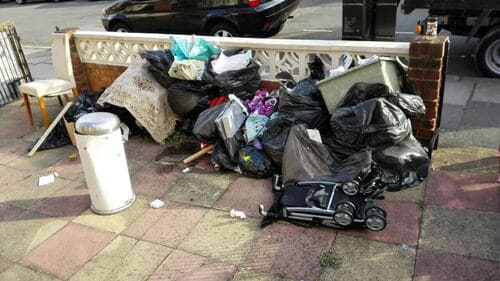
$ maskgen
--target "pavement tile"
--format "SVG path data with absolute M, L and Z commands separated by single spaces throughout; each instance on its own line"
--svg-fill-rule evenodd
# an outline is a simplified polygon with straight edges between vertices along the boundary
M 18 169 L 22 170 L 35 171 L 45 170 L 46 169 L 60 160 L 67 157 L 73 150 L 73 146 L 65 146 L 60 148 L 36 152 L 32 157 L 25 155 L 9 163 L 8 166 Z
M 61 279 L 54 277 L 42 272 L 31 269 L 16 264 L 0 274 L 0 280 L 17 281 L 26 281 L 30 280 L 43 281 L 56 281 Z
M 500 246 L 498 232 L 500 228 L 500 214 L 475 211 L 470 210 L 450 209 L 428 206 L 424 210 L 421 226 L 421 234 L 419 244 L 419 248 L 440 251 L 491 260 L 500 261 Z
M 471 101 L 468 105 L 464 112 L 460 128 L 497 128 L 500 123 L 500 116 L 498 113 L 500 109 L 500 103 L 483 102 L 479 102 Z M 496 140 L 498 145 L 498 137 Z
M 10 139 L 0 139 L 0 165 L 6 165 L 12 161 L 22 156 L 27 153 L 26 148 L 27 150 L 28 144 L 21 140 L 12 138 L 8 138 Z
M 272 184 L 270 180 L 266 179 L 252 179 L 244 177 L 241 177 L 231 183 L 228 189 L 222 197 L 217 202 L 214 206 L 215 208 L 228 211 L 234 209 L 241 211 L 244 211 L 247 216 L 260 217 L 258 210 L 259 203 L 267 207 L 271 206 L 273 202 Z
M 232 281 L 289 281 L 292 279 L 281 278 L 283 277 L 274 276 L 269 274 L 256 271 L 248 269 L 240 269 L 235 275 Z
M 27 209 L 39 203 L 43 199 L 53 193 L 62 189 L 71 182 L 60 178 L 56 177 L 54 183 L 40 187 L 38 184 L 39 176 L 47 174 L 40 173 L 39 175 L 38 173 L 22 181 L 10 188 L 6 191 L 0 194 L 0 203 L 3 203 L 16 206 Z
M 416 245 L 419 237 L 419 225 L 421 214 L 421 210 L 417 204 L 405 202 L 376 201 L 376 204 L 384 209 L 387 214 L 387 225 L 385 229 L 379 232 L 374 232 L 367 229 L 352 229 L 343 231 L 342 233 L 349 235 L 366 238 L 379 241 L 398 244 Z
M 130 159 L 141 162 L 149 162 L 154 159 L 158 155 L 159 155 L 164 148 L 165 147 L 150 140 L 144 140 L 139 137 L 131 137 L 125 144 L 125 148 L 127 159 Z
M 234 265 L 225 264 L 221 262 L 207 258 L 177 250 L 174 250 L 159 267 L 149 280 L 151 281 L 160 280 L 168 280 L 170 281 L 183 280 L 181 281 L 196 280 L 225 281 L 230 279 L 236 269 Z
M 26 211 L 23 213 L 8 221 L 4 221 L 0 223 L 0 251 L 0 255 L 11 261 L 17 261 L 68 223 L 67 222 L 59 219 L 47 217 L 47 216 L 30 211 Z
M 470 146 L 466 147 L 453 147 L 447 146 L 445 147 L 441 146 L 438 150 L 434 151 L 432 157 L 432 167 L 441 170 L 465 172 L 484 173 L 494 174 L 498 172 L 498 159 L 495 157 L 496 149 L 488 148 L 482 148 Z
M 228 213 L 214 210 L 210 210 L 193 229 L 188 237 L 179 245 L 178 249 L 184 250 L 193 253 L 199 254 L 203 256 L 214 258 L 221 261 L 234 264 L 239 264 L 245 259 L 251 248 L 259 233 L 259 221 L 255 219 L 249 218 L 242 220 L 229 217 Z
M 460 125 L 465 108 L 465 106 L 456 105 L 448 104 L 443 104 L 441 116 L 440 126 L 440 130 L 447 130 L 452 131 L 458 129 Z M 441 133 L 440 135 L 440 142 L 441 140 Z
M 0 193 L 1 193 L 12 187 L 16 184 L 28 178 L 31 174 L 30 172 L 24 171 L 19 170 L 8 167 L 2 166 L 0 164 Z
M 3 222 L 7 222 L 12 220 L 26 211 L 27 210 L 18 207 L 0 203 L 0 223 Z
M 76 272 L 91 259 L 111 241 L 114 237 L 113 233 L 98 230 L 77 224 L 69 223 L 65 227 L 41 244 L 29 254 L 22 259 L 21 264 L 38 268 L 51 273 L 62 279 L 67 279 Z
M 440 206 L 450 208 L 471 209 L 483 211 L 500 212 L 500 184 L 496 182 L 498 175 L 492 174 L 464 173 L 460 172 L 444 171 L 435 170 L 431 172 L 429 182 L 426 193 L 426 203 Z
M 210 158 L 211 157 L 206 156 L 199 159 L 195 166 L 196 168 L 210 172 L 214 172 L 214 165 L 211 163 Z
M 152 274 L 159 265 L 172 250 L 168 248 L 143 241 L 139 241 L 135 239 L 122 236 L 118 236 L 80 270 L 69 279 L 73 281 L 110 280 L 111 281 L 118 280 L 122 281 L 129 280 L 144 280 Z
M 91 203 L 89 194 L 85 183 L 78 182 L 69 183 L 70 189 L 68 187 L 51 194 L 30 209 L 34 210 L 34 211 L 54 217 L 65 218 L 70 220 L 79 215 L 89 208 Z
M 143 240 L 174 248 L 175 248 L 183 241 L 193 228 L 206 213 L 208 209 L 176 203 L 169 203 L 167 207 L 160 209 L 150 209 L 122 233 L 127 235 Z
M 232 176 L 224 174 L 208 174 L 191 172 L 182 175 L 177 181 L 176 183 L 163 198 L 167 200 L 173 200 L 179 202 L 187 203 L 207 207 L 211 207 L 220 197 L 234 179 Z
M 467 105 L 473 91 L 474 87 L 476 83 L 473 81 L 459 81 L 447 80 L 446 83 L 444 97 L 444 103 L 446 104 L 459 105 L 463 106 Z
M 481 81 L 481 83 L 477 83 L 477 85 L 475 89 L 472 97 L 471 100 L 474 101 L 489 103 L 496 103 L 496 104 L 500 103 L 500 101 L 498 97 L 498 83 L 497 79 L 490 79 L 487 81 Z
M 497 149 L 499 144 L 498 140 L 498 136 L 500 136 L 500 128 L 498 125 L 490 127 L 467 127 L 467 125 L 462 125 L 456 132 L 451 143 L 450 144 L 454 146 L 461 147 L 466 147 L 475 146 L 494 149 Z M 500 111 L 500 104 L 499 108 L 497 112 Z
M 380 242 L 338 234 L 336 238 L 333 250 L 333 256 L 339 260 L 337 268 L 325 267 L 322 272 L 320 280 L 326 281 L 335 280 L 366 281 L 364 280 L 397 281 L 412 280 L 415 257 L 415 251 L 412 247 L 402 251 L 400 246 L 388 244 Z
M 400 191 L 392 192 L 385 192 L 384 195 L 386 200 L 391 201 L 404 201 L 417 203 L 425 201 L 424 200 L 424 196 L 426 188 L 427 182 L 427 180 L 425 180 L 417 186 L 415 187 L 404 189 Z
M 0 258 L 0 273 L 2 272 L 11 266 L 12 263 L 9 261 L 1 257 Z
M 83 168 L 81 162 L 79 158 L 73 161 L 68 159 L 68 157 L 65 157 L 51 166 L 44 171 L 51 172 L 57 172 L 59 175 L 59 177 L 72 180 L 79 179 L 84 179 Z M 76 147 L 73 152 L 77 152 Z
M 497 280 L 500 276 L 500 268 L 498 263 L 451 254 L 434 251 L 424 250 L 419 250 L 417 254 L 415 270 L 414 281 L 464 281 L 475 280 L 490 281 Z
M 333 231 L 316 228 L 304 228 L 292 225 L 276 223 L 264 229 L 252 250 L 244 263 L 244 266 L 282 277 L 299 280 L 316 280 L 321 273 L 320 257 L 323 252 L 331 247 L 332 243 L 335 238 L 335 234 Z
M 110 232 L 119 233 L 123 231 L 146 211 L 149 207 L 149 201 L 143 198 L 137 197 L 136 198 L 135 202 L 127 209 L 117 213 L 109 215 L 100 215 L 93 213 L 90 209 L 86 211 L 71 221 L 85 225 Z
M 164 165 L 161 165 L 152 163 L 148 163 L 138 170 L 132 177 L 132 185 L 135 193 L 156 198 L 160 198 L 174 185 L 178 178 L 182 176 L 182 173 L 176 168 L 172 167 L 171 171 L 167 170 Z
M 29 123 L 27 114 L 25 111 L 22 117 L 19 117 L 20 112 L 16 111 L 9 114 L 1 117 L 10 121 L 0 127 L 0 138 L 4 139 L 5 138 L 19 138 L 32 132 L 35 129 Z M 29 146 L 26 144 L 25 149 Z M 21 118 L 23 119 L 14 119 L 16 118 Z

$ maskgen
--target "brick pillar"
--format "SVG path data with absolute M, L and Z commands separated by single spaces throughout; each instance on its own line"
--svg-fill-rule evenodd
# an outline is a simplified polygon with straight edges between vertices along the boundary
M 436 133 L 440 126 L 442 104 L 443 102 L 447 63 L 449 43 L 448 37 L 438 36 L 418 36 L 412 40 L 410 45 L 409 56 L 410 54 L 408 75 L 415 88 L 422 98 L 426 107 L 426 113 L 423 117 L 412 120 L 413 126 L 413 133 L 418 139 L 431 142 L 434 136 L 438 137 Z M 437 148 L 437 138 L 435 143 L 429 145 L 434 145 L 434 149 Z
M 79 30 L 79 28 L 71 27 L 73 28 L 67 28 L 57 31 L 59 32 L 63 32 L 69 35 L 69 44 L 71 57 L 71 61 L 76 87 L 79 93 L 85 90 L 89 89 L 88 79 L 84 65 L 81 61 L 78 53 L 75 40 L 72 34 Z

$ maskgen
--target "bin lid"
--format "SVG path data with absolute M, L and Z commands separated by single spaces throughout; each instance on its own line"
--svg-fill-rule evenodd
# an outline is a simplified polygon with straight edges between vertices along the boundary
M 120 119 L 114 114 L 106 112 L 97 112 L 85 115 L 78 119 L 75 125 L 76 132 L 80 134 L 87 135 L 102 135 L 110 133 L 118 129 L 120 124 Z

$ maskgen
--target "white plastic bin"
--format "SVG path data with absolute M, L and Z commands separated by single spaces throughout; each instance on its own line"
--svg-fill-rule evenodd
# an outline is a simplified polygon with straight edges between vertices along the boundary
M 91 210 L 96 213 L 101 214 L 112 214 L 123 210 L 129 207 L 135 200 L 135 195 L 132 189 L 120 127 L 120 120 L 116 115 L 104 112 L 98 112 L 85 115 L 77 120 L 75 137 L 83 168 L 91 200 Z

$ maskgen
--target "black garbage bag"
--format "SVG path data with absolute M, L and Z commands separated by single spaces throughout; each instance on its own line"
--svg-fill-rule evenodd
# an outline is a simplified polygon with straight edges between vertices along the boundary
M 380 168 L 382 172 L 382 182 L 388 186 L 388 191 L 397 191 L 406 188 L 415 186 L 419 184 L 427 177 L 431 162 L 427 153 L 419 142 L 411 134 L 405 139 L 397 144 L 375 152 L 373 154 L 373 158 Z
M 398 143 L 410 135 L 412 130 L 410 121 L 399 107 L 395 105 L 383 98 L 373 98 L 350 107 L 343 107 L 339 108 L 333 112 L 330 122 L 334 140 L 338 144 L 343 147 L 357 151 L 370 147 L 374 148 L 390 146 Z
M 325 78 L 324 65 L 324 64 L 319 57 L 315 55 L 308 64 L 308 66 L 310 70 L 310 78 L 316 80 L 322 80 Z
M 200 113 L 195 123 L 192 131 L 195 136 L 199 139 L 203 141 L 207 141 L 212 142 L 217 138 L 218 134 L 217 127 L 215 121 L 217 118 L 224 110 L 227 105 L 227 102 L 225 102 L 209 108 Z
M 261 141 L 263 148 L 263 150 L 266 154 L 277 167 L 281 168 L 282 164 L 283 152 L 284 152 L 290 128 L 295 125 L 299 123 L 297 120 L 290 116 L 280 114 L 276 118 L 272 119 L 267 123 L 262 135 Z
M 226 150 L 228 154 L 230 160 L 237 163 L 239 160 L 239 153 L 240 149 L 244 146 L 246 142 L 245 141 L 244 136 L 241 130 L 239 130 L 232 138 L 222 139 L 225 145 Z
M 215 142 L 215 147 L 212 153 L 211 160 L 212 164 L 216 165 L 217 166 L 222 170 L 233 170 L 237 169 L 238 163 L 232 161 L 230 158 L 225 146 L 225 144 L 221 139 L 217 139 L 216 144 Z
M 167 88 L 173 83 L 177 80 L 169 76 L 168 73 L 172 64 L 174 61 L 174 57 L 169 49 L 164 50 L 146 51 L 141 51 L 140 56 L 148 61 L 150 65 L 148 69 L 155 78 L 159 84 L 166 88 Z
M 89 91 L 85 91 L 79 95 L 75 102 L 71 105 L 67 112 L 64 114 L 64 118 L 65 118 L 67 122 L 75 122 L 80 117 L 87 114 L 99 111 L 103 108 L 97 103 L 97 101 L 105 90 L 104 88 L 99 91 L 95 93 Z
M 58 148 L 71 144 L 71 141 L 69 137 L 63 120 L 60 120 L 44 141 L 37 151 L 41 151 L 46 150 Z M 33 143 L 32 142 L 26 151 L 30 151 L 35 145 L 39 139 L 38 137 Z
M 425 114 L 425 106 L 422 99 L 418 95 L 393 92 L 386 84 L 378 83 L 357 82 L 348 91 L 341 107 L 349 106 L 353 106 L 373 98 L 384 98 L 396 105 L 409 117 L 417 117 Z
M 168 89 L 167 101 L 174 113 L 184 118 L 196 119 L 199 113 L 208 108 L 209 102 L 214 94 L 214 89 L 210 86 L 199 82 L 185 81 L 179 81 L 172 84 Z
M 236 95 L 240 99 L 244 100 L 254 95 L 256 90 L 259 88 L 261 80 L 259 72 L 260 67 L 252 58 L 247 67 L 239 70 L 228 71 L 218 74 L 213 71 L 211 60 L 207 61 L 207 66 L 202 78 L 202 80 L 215 85 L 218 87 L 222 88 L 222 92 L 227 95 L 232 94 Z
M 268 157 L 261 151 L 257 149 L 252 145 L 249 145 L 242 148 L 239 153 L 239 167 L 242 174 L 249 177 L 260 178 L 266 178 L 271 177 L 274 173 L 274 169 L 272 164 Z
M 327 146 L 321 143 L 311 140 L 307 132 L 307 128 L 303 125 L 297 125 L 290 128 L 290 129 L 283 157 L 282 167 L 283 183 L 286 184 L 292 184 L 302 180 L 314 180 L 329 179 L 332 175 L 331 166 L 334 165 L 335 159 L 331 154 Z
M 358 152 L 352 154 L 341 162 L 335 162 L 332 166 L 332 181 L 339 182 L 343 182 L 350 181 L 358 179 L 359 180 L 363 179 L 367 175 L 371 172 L 372 168 L 373 161 L 372 156 L 372 151 L 368 149 L 365 149 Z
M 298 82 L 291 92 L 284 89 L 280 90 L 280 96 L 278 110 L 280 113 L 289 115 L 301 122 L 307 125 L 308 128 L 322 130 L 329 125 L 328 124 L 329 115 L 319 90 L 316 85 L 313 79 L 308 78 Z

